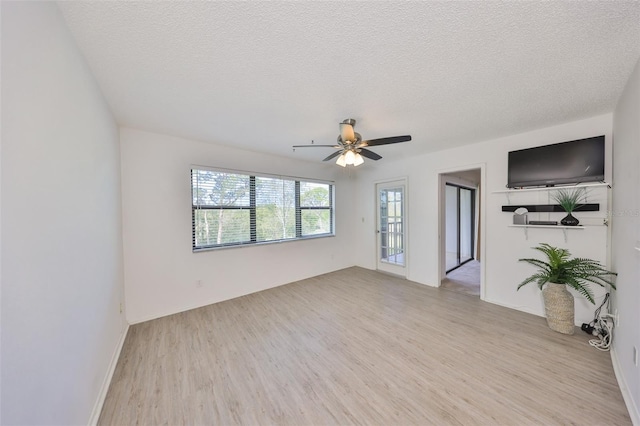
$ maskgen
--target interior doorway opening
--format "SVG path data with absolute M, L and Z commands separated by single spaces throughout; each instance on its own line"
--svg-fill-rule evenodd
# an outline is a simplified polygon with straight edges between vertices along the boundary
M 440 286 L 443 288 L 476 296 L 481 296 L 481 246 L 480 221 L 481 168 L 444 173 L 440 175 L 441 189 L 442 193 L 440 206 L 441 226 L 441 264 L 442 270 Z

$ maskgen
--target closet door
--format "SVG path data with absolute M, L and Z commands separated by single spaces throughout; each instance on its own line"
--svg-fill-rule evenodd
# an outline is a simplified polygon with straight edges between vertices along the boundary
M 446 213 L 445 224 L 446 269 L 447 273 L 465 263 L 473 259 L 474 247 L 474 242 L 475 190 L 448 183 L 447 182 L 445 190 Z

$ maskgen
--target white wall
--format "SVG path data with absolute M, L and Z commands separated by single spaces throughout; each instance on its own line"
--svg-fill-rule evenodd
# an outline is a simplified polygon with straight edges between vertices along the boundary
M 351 230 L 352 222 L 352 183 L 343 170 L 330 163 L 294 162 L 288 159 L 232 148 L 129 129 L 121 129 L 123 214 L 127 319 L 131 324 L 240 296 L 350 266 L 354 264 Z M 222 249 L 193 253 L 191 245 L 191 191 L 190 170 L 192 164 L 231 169 L 336 181 L 336 237 Z M 202 287 L 196 287 L 196 280 L 202 280 Z
M 613 298 L 613 304 L 619 315 L 619 325 L 616 329 L 612 355 L 627 404 L 636 424 L 640 424 L 640 368 L 633 363 L 633 348 L 640 350 L 640 253 L 640 176 L 638 169 L 640 162 L 640 61 L 636 66 L 614 112 L 613 129 L 614 172 L 613 176 L 612 243 L 612 261 L 614 269 L 619 273 L 617 281 L 618 289 Z
M 512 214 L 501 212 L 501 206 L 507 203 L 506 195 L 492 192 L 505 189 L 507 174 L 507 152 L 513 150 L 600 135 L 606 135 L 607 151 L 610 153 L 612 116 L 608 114 L 588 119 L 457 148 L 414 157 L 410 159 L 384 163 L 384 167 L 361 169 L 357 179 L 359 197 L 355 217 L 365 217 L 365 222 L 356 224 L 357 257 L 356 264 L 369 269 L 375 269 L 375 242 L 373 182 L 407 175 L 409 182 L 408 200 L 411 236 L 408 251 L 409 264 L 408 279 L 432 286 L 439 285 L 438 273 L 439 245 L 438 222 L 438 175 L 457 169 L 471 169 L 484 165 L 486 178 L 481 196 L 482 240 L 486 250 L 482 255 L 485 277 L 484 300 L 542 316 L 544 311 L 540 292 L 535 285 L 516 291 L 517 284 L 535 271 L 529 266 L 517 260 L 523 257 L 533 257 L 537 253 L 530 248 L 542 242 L 569 248 L 573 255 L 593 258 L 602 262 L 607 261 L 607 226 L 595 226 L 569 232 L 567 244 L 560 229 L 535 229 L 530 231 L 527 241 L 522 229 L 508 227 L 512 222 Z M 595 190 L 591 202 L 601 202 L 601 212 L 582 212 L 577 216 L 584 224 L 597 223 L 607 215 L 606 189 Z M 580 297 L 576 297 L 576 323 L 587 322 L 592 319 L 595 307 Z M 546 193 L 527 195 L 527 204 L 547 203 Z M 555 212 L 552 220 L 560 220 L 563 215 Z M 417 140 L 411 143 L 429 143 Z M 610 166 L 606 172 L 611 177 Z
M 2 209 L 1 214 L 2 250 L 2 351 L 1 382 L 2 424 L 85 424 L 89 421 L 125 324 L 118 307 L 123 295 L 118 130 L 99 89 L 66 27 L 55 3 L 2 2 Z

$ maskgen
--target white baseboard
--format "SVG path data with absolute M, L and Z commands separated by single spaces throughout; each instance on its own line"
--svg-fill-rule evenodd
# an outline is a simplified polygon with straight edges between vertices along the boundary
M 610 352 L 613 367 L 616 378 L 633 425 L 640 426 L 640 413 L 639 408 L 631 395 L 630 390 L 622 373 L 622 370 L 615 349 L 612 348 Z
M 130 325 L 134 325 L 164 317 L 181 313 L 226 301 L 231 300 L 251 294 L 271 289 L 290 284 L 295 282 L 345 269 L 353 266 L 329 270 L 316 275 L 307 275 L 301 276 L 291 281 L 273 284 L 268 287 L 253 290 L 233 295 L 229 297 L 225 298 L 202 299 L 196 303 L 175 307 L 162 313 L 159 313 L 137 317 L 127 317 L 127 321 Z
M 484 298 L 483 301 L 500 306 L 515 310 L 526 313 L 545 318 L 544 311 L 540 312 L 529 308 L 525 306 L 518 306 L 501 302 L 488 298 Z
M 91 414 L 90 420 L 88 424 L 91 426 L 97 425 L 101 411 L 105 401 L 110 384 L 118 362 L 123 345 L 129 329 L 129 324 L 126 324 L 126 327 L 124 328 L 110 362 L 108 370 L 106 374 L 97 399 Z

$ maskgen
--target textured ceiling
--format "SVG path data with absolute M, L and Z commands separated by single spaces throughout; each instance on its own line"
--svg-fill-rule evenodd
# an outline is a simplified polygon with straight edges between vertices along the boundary
M 338 123 L 345 118 L 356 118 L 356 129 L 367 139 L 411 133 L 413 142 L 374 149 L 383 156 L 396 158 L 465 144 L 611 112 L 640 54 L 640 2 L 582 2 L 162 2 L 65 2 L 58 3 L 67 23 L 121 125 L 205 141 L 305 159 L 320 159 L 333 151 L 319 148 L 291 150 L 292 144 L 333 143 L 339 132 Z

